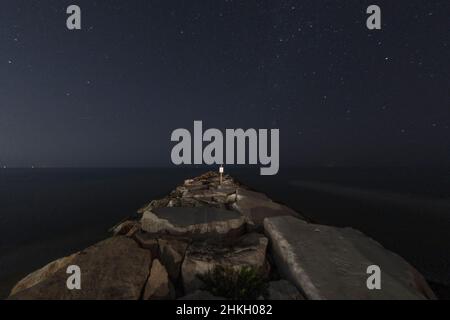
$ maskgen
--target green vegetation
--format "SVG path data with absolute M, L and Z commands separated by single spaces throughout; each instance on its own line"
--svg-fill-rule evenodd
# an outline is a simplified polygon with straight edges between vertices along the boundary
M 200 280 L 202 280 L 204 284 L 204 289 L 216 296 L 234 300 L 254 300 L 264 294 L 267 289 L 267 279 L 263 273 L 252 267 L 248 267 L 246 266 L 239 269 L 236 269 L 229 267 L 216 266 L 215 268 L 204 274 L 199 276 Z

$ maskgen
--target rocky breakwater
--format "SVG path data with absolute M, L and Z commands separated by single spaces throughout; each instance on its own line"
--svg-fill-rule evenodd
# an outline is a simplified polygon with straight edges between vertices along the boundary
M 225 176 L 221 184 L 218 174 L 209 172 L 201 176 L 187 180 L 163 199 L 154 200 L 140 210 L 138 218 L 124 221 L 111 229 L 111 237 L 82 251 L 50 263 L 25 277 L 12 289 L 9 299 L 138 299 L 149 300 L 172 299 L 194 300 L 209 299 L 283 299 L 292 300 L 315 299 L 433 299 L 434 295 L 425 280 L 415 269 L 399 256 L 385 249 L 373 240 L 353 229 L 342 229 L 309 223 L 297 212 L 241 185 L 229 176 Z M 366 283 L 369 276 L 366 271 L 369 265 L 378 265 L 381 271 L 381 289 L 369 290 Z M 68 290 L 67 285 L 67 266 L 77 265 L 81 272 L 81 289 Z

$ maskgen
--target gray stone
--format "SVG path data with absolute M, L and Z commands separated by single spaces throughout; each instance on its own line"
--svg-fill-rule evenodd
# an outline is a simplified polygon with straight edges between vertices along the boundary
M 199 201 L 193 198 L 182 197 L 184 198 L 180 198 L 180 207 L 199 207 L 204 205 Z
M 189 236 L 195 238 L 203 237 L 207 238 L 215 236 L 218 237 L 235 236 L 240 234 L 244 231 L 245 223 L 244 219 L 238 212 L 208 207 L 182 208 L 177 208 L 160 208 L 145 212 L 141 220 L 142 229 L 147 232 L 155 234 L 168 234 L 182 236 Z
M 186 185 L 184 186 L 187 192 L 183 193 L 183 196 L 186 196 L 186 193 L 189 193 L 202 190 L 205 190 L 209 187 L 206 185 L 201 183 L 197 183 L 197 184 Z
M 232 194 L 228 196 L 226 200 L 226 203 L 229 204 L 234 204 L 232 203 L 236 202 L 237 198 L 236 194 Z
M 167 271 L 158 259 L 154 259 L 152 265 L 150 275 L 148 279 L 145 287 L 143 299 L 146 300 L 167 300 L 175 298 L 175 291 L 173 286 L 169 279 Z
M 141 248 L 146 249 L 150 251 L 152 255 L 152 257 L 158 257 L 160 253 L 158 240 L 155 236 L 142 231 L 143 230 L 139 230 L 139 231 L 135 233 L 133 237 L 138 244 L 139 244 Z
M 226 299 L 221 297 L 217 297 L 213 295 L 207 291 L 201 290 L 197 290 L 192 293 L 187 295 L 177 300 L 226 300 Z
M 218 266 L 230 267 L 239 269 L 245 266 L 250 266 L 263 272 L 266 271 L 266 251 L 268 243 L 268 239 L 261 234 L 251 233 L 242 237 L 232 244 L 200 242 L 191 244 L 186 253 L 182 266 L 182 276 L 185 292 L 192 292 L 202 287 L 202 283 L 198 276 L 204 274 Z
M 236 193 L 237 187 L 233 185 L 226 184 L 222 184 L 217 186 L 216 191 L 221 193 L 225 196 L 230 196 L 228 195 L 234 194 Z
M 135 221 L 133 221 L 127 220 L 113 227 L 110 231 L 115 235 L 126 235 L 130 230 L 134 228 L 137 222 Z
M 236 202 L 232 205 L 233 209 L 237 210 L 244 216 L 245 216 L 248 223 L 255 228 L 262 228 L 264 219 L 268 217 L 285 216 L 294 216 L 298 218 L 302 218 L 300 214 L 285 206 L 272 201 L 266 195 L 245 189 L 239 188 L 236 193 Z
M 279 272 L 296 286 L 307 299 L 420 299 L 431 298 L 432 292 L 422 277 L 417 281 L 418 272 L 400 257 L 392 253 L 361 233 L 351 229 L 342 229 L 326 226 L 309 224 L 293 217 L 286 216 L 265 219 L 264 224 L 266 234 L 270 239 L 272 252 Z M 367 269 L 369 265 L 378 265 L 381 269 L 381 290 L 368 290 L 366 283 L 368 278 Z
M 179 207 L 181 206 L 181 202 L 180 199 L 182 198 L 174 198 L 172 199 L 168 202 L 167 207 Z
M 155 208 L 166 207 L 168 204 L 171 198 L 167 197 L 162 199 L 153 200 L 148 204 L 141 208 L 137 211 L 138 213 L 142 214 L 146 211 L 147 211 L 151 210 Z
M 141 249 L 134 240 L 123 236 L 116 236 L 103 241 L 78 253 L 69 261 L 70 265 L 78 265 L 82 271 L 81 284 L 82 290 L 69 290 L 66 285 L 67 278 L 66 269 L 67 261 L 55 272 L 42 277 L 39 282 L 28 288 L 20 291 L 9 297 L 10 299 L 29 300 L 43 299 L 48 300 L 67 300 L 72 299 L 95 300 L 114 300 L 139 299 L 149 273 L 149 267 L 151 263 L 151 256 L 148 250 Z
M 292 285 L 289 281 L 283 280 L 275 281 L 270 282 L 267 292 L 267 300 L 304 300 L 303 296 L 300 293 L 295 286 Z
M 237 200 L 243 200 L 248 198 L 257 199 L 265 201 L 271 201 L 265 194 L 257 192 L 244 188 L 241 187 L 236 189 Z
M 379 264 L 382 270 L 382 273 L 386 271 L 394 278 L 402 283 L 406 286 L 418 291 L 424 296 L 429 299 L 436 299 L 436 296 L 429 286 L 427 282 L 417 269 L 416 269 L 400 256 L 397 254 L 384 248 L 381 244 L 357 230 L 350 228 L 338 229 L 347 240 L 351 241 L 352 245 L 371 261 L 383 261 Z
M 19 292 L 32 287 L 52 276 L 61 269 L 66 268 L 70 265 L 78 253 L 72 255 L 67 257 L 61 258 L 50 263 L 38 270 L 28 275 L 16 284 L 11 291 L 10 295 L 12 296 Z
M 130 238 L 134 237 L 134 236 L 140 229 L 140 225 L 139 223 L 135 223 L 131 228 L 126 234 L 126 236 Z
M 192 192 L 188 192 L 183 195 L 183 198 L 193 198 L 199 200 L 208 200 L 219 199 L 224 202 L 229 194 L 226 192 L 219 191 L 218 189 L 207 189 L 205 190 L 201 190 Z
M 178 280 L 181 269 L 181 265 L 183 261 L 188 244 L 187 242 L 175 240 L 170 240 L 160 239 L 158 240 L 160 251 L 160 257 L 161 261 L 165 267 L 172 281 L 175 282 Z
M 187 187 L 202 186 L 204 185 L 204 181 L 201 181 L 200 177 L 196 178 L 198 179 L 188 179 L 184 181 L 184 186 Z

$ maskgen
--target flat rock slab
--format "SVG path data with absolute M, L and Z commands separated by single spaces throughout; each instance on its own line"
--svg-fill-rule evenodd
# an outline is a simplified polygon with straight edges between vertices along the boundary
M 142 230 L 150 233 L 154 233 L 158 234 L 163 233 L 176 235 L 193 237 L 230 236 L 240 235 L 244 230 L 245 224 L 245 220 L 239 212 L 209 207 L 165 207 L 163 208 L 156 208 L 151 211 L 146 211 L 141 220 Z
M 309 299 L 420 299 L 431 298 L 433 294 L 424 280 L 413 267 L 400 257 L 387 250 L 370 238 L 355 230 L 310 224 L 293 217 L 286 216 L 265 219 L 264 224 L 265 231 L 271 242 L 272 252 L 279 271 L 285 278 L 289 280 Z M 369 290 L 366 283 L 369 276 L 366 268 L 371 265 L 378 265 L 381 269 L 381 290 Z
M 220 221 L 227 221 L 235 219 L 240 219 L 241 215 L 237 212 L 229 210 L 224 210 L 213 208 L 197 207 L 199 208 L 174 208 L 167 207 L 163 208 L 158 208 L 151 211 L 156 214 L 159 218 L 164 219 L 170 221 L 174 225 L 181 227 L 187 227 L 193 225 L 206 224 L 215 222 Z
M 292 285 L 289 281 L 283 280 L 275 281 L 270 282 L 268 287 L 267 294 L 267 300 L 304 300 L 303 296 L 300 293 L 296 287 Z
M 300 214 L 293 210 L 281 204 L 274 202 L 264 194 L 241 188 L 238 188 L 236 194 L 236 202 L 231 206 L 236 210 L 246 217 L 249 224 L 257 228 L 262 228 L 264 219 L 269 217 L 286 216 L 293 216 L 298 218 L 302 218 Z
M 237 200 L 242 200 L 247 198 L 251 198 L 256 199 L 267 201 L 271 201 L 270 198 L 269 198 L 263 193 L 256 192 L 248 189 L 242 188 L 237 188 L 236 192 L 237 198 Z
M 151 263 L 151 255 L 149 251 L 139 247 L 135 241 L 123 236 L 116 236 L 103 241 L 80 252 L 70 259 L 70 265 L 78 265 L 81 270 L 81 290 L 69 290 L 65 284 L 69 276 L 64 267 L 46 277 L 42 277 L 39 282 L 28 288 L 20 291 L 9 297 L 9 299 L 30 300 L 69 300 L 73 299 L 94 300 L 134 300 L 139 299 L 148 277 Z

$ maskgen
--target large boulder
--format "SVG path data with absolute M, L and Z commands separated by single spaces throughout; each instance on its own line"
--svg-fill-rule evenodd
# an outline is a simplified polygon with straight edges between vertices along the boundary
M 175 291 L 173 286 L 169 279 L 167 271 L 158 259 L 154 259 L 152 265 L 149 277 L 146 284 L 143 296 L 144 300 L 166 300 L 175 298 Z
M 189 244 L 185 241 L 181 241 L 173 239 L 160 239 L 158 240 L 160 251 L 160 258 L 166 269 L 172 281 L 175 282 L 178 280 L 181 269 L 181 265 L 183 261 L 185 254 L 187 248 Z
M 217 266 L 229 267 L 237 269 L 247 266 L 252 267 L 263 272 L 266 271 L 266 251 L 268 243 L 268 239 L 263 235 L 255 233 L 251 233 L 243 236 L 232 244 L 217 243 L 199 242 L 191 244 L 187 250 L 182 266 L 182 274 L 183 286 L 186 294 L 202 288 L 203 284 L 198 276 L 206 273 L 212 270 Z
M 264 226 L 266 234 L 270 239 L 272 252 L 279 272 L 290 281 L 309 299 L 419 299 L 435 297 L 423 278 L 415 269 L 399 256 L 394 254 L 361 233 L 352 229 L 343 229 L 321 225 L 309 224 L 293 217 L 285 216 L 265 219 Z M 369 276 L 366 269 L 372 265 L 378 265 L 381 269 L 381 289 L 369 290 L 366 284 Z
M 110 229 L 110 232 L 112 232 L 114 236 L 115 235 L 126 235 L 135 228 L 137 223 L 136 221 L 127 220 L 123 222 L 122 222 Z
M 66 261 L 61 262 L 56 271 L 46 274 L 39 270 L 42 276 L 31 286 L 19 291 L 15 290 L 9 299 L 24 299 L 65 300 L 69 299 L 98 300 L 108 300 L 139 299 L 147 279 L 151 262 L 151 255 L 149 251 L 139 247 L 135 241 L 124 236 L 116 236 L 103 241 L 80 252 Z M 66 272 L 67 265 L 75 265 L 81 268 L 81 290 L 69 290 L 65 284 L 69 276 Z
M 67 257 L 61 258 L 50 263 L 38 270 L 28 275 L 16 284 L 11 291 L 10 296 L 12 296 L 19 292 L 32 287 L 52 276 L 60 270 L 68 267 L 79 253 L 76 253 Z
M 146 249 L 150 251 L 152 255 L 152 257 L 158 257 L 160 253 L 158 240 L 154 235 L 146 233 L 141 230 L 140 230 L 135 233 L 133 237 L 135 241 L 139 244 L 141 248 Z
M 231 206 L 238 211 L 246 218 L 247 222 L 252 229 L 262 229 L 264 219 L 268 217 L 285 216 L 293 216 L 299 218 L 303 218 L 300 214 L 285 206 L 272 201 L 264 194 L 252 191 L 242 188 L 238 188 L 236 194 L 236 202 Z
M 151 211 L 146 211 L 141 220 L 141 227 L 144 231 L 154 234 L 167 234 L 195 238 L 204 238 L 219 237 L 217 238 L 231 237 L 242 234 L 245 228 L 245 223 L 244 219 L 238 212 L 208 207 L 182 208 L 184 207 L 167 207 L 163 208 L 158 208 Z
M 303 296 L 300 293 L 296 287 L 292 285 L 289 281 L 283 280 L 277 281 L 271 281 L 268 286 L 267 293 L 267 300 L 304 300 Z

